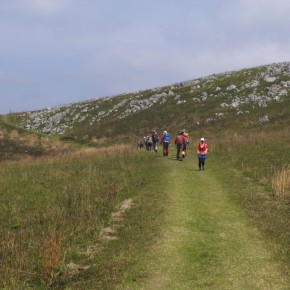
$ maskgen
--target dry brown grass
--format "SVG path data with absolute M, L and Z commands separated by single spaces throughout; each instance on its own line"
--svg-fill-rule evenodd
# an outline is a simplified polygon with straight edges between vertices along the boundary
M 54 229 L 48 232 L 43 238 L 42 249 L 42 266 L 44 278 L 48 282 L 55 278 L 55 273 L 54 268 L 60 264 L 61 260 L 61 247 L 59 233 Z
M 108 144 L 108 138 L 104 137 L 100 138 L 97 138 L 93 137 L 91 141 L 93 143 L 91 144 L 98 145 L 103 145 Z
M 270 139 L 273 140 L 276 138 L 281 138 L 285 136 L 285 132 L 279 131 L 281 132 L 271 132 L 271 136 L 270 133 L 262 131 L 258 133 L 254 132 L 249 132 L 245 134 L 245 133 L 233 131 L 225 131 L 223 136 L 218 136 L 210 139 L 210 143 L 211 149 L 221 149 L 219 148 L 225 149 L 228 151 L 236 150 L 237 148 L 255 146 L 256 149 L 263 146 L 264 142 Z
M 17 285 L 22 280 L 22 276 L 25 271 L 26 259 L 27 257 L 25 244 L 23 243 L 22 239 L 26 239 L 24 237 L 25 234 L 24 231 L 20 231 L 20 234 L 16 233 L 14 229 L 6 231 L 5 236 L 1 236 L 0 243 L 0 250 L 1 262 L 0 273 L 2 282 L 0 283 L 2 287 L 9 286 Z M 9 281 L 10 279 L 10 284 L 5 284 L 5 281 Z M 3 288 L 6 289 L 11 289 L 9 288 Z M 15 229 L 17 226 L 15 224 Z M 13 279 L 10 278 L 13 277 Z
M 20 140 L 20 136 L 21 136 L 18 131 L 14 130 L 10 133 L 10 138 L 13 140 L 18 141 L 16 140 Z
M 280 169 L 276 170 L 272 176 L 271 182 L 272 184 L 272 189 L 273 189 L 275 194 L 281 196 L 286 197 L 290 197 L 290 165 L 286 166 L 288 167 L 284 167 Z
M 101 148 L 82 148 L 82 149 L 67 153 L 67 156 L 77 157 L 88 156 L 93 156 L 91 155 L 97 156 L 101 158 L 108 156 L 117 156 L 120 154 L 126 153 L 130 153 L 131 150 L 136 150 L 136 148 L 131 146 L 125 145 L 115 145 L 113 146 Z

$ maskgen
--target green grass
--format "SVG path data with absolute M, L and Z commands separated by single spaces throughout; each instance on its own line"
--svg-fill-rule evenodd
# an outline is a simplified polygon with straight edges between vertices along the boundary
M 223 139 L 208 138 L 210 150 L 206 172 L 197 172 L 194 148 L 188 160 L 181 162 L 152 153 L 123 146 L 100 149 L 85 149 L 55 156 L 1 163 L 0 216 L 1 234 L 0 247 L 1 261 L 0 272 L 2 278 L 0 288 L 14 289 L 25 288 L 65 287 L 69 289 L 112 289 L 125 288 L 150 289 L 155 285 L 160 285 L 160 289 L 192 289 L 190 285 L 195 285 L 196 289 L 267 289 L 266 284 L 273 289 L 282 289 L 289 273 L 290 262 L 289 247 L 289 198 L 275 195 L 271 190 L 270 171 L 272 163 L 277 161 L 273 142 L 283 132 L 242 135 L 227 134 Z M 133 199 L 133 207 L 124 213 L 120 221 L 112 219 L 112 213 L 118 212 L 123 201 Z M 115 230 L 109 237 L 118 239 L 102 239 L 100 233 L 107 228 Z M 287 140 L 280 139 L 279 147 L 285 152 L 289 152 Z M 289 164 L 289 157 L 286 153 L 275 166 Z M 282 287 L 276 288 L 275 277 L 279 277 Z M 270 152 L 267 159 L 262 158 L 265 152 Z M 176 153 L 171 145 L 171 157 Z M 250 144 L 251 154 L 246 153 Z
M 164 218 L 161 222 L 160 235 L 156 242 L 138 264 L 137 268 L 143 265 L 143 269 L 129 281 L 125 279 L 119 289 L 286 289 L 289 282 L 289 275 L 286 274 L 287 268 L 272 249 L 273 245 L 277 246 L 278 239 L 274 242 L 263 234 L 243 209 L 236 195 L 236 191 L 242 193 L 245 183 L 241 172 L 233 171 L 228 167 L 229 163 L 220 164 L 220 157 L 212 153 L 207 162 L 207 168 L 205 172 L 196 172 L 196 157 L 194 156 L 181 163 L 174 160 L 164 159 L 162 161 L 166 174 L 162 175 L 168 185 L 163 188 L 168 198 L 165 203 L 165 213 Z
M 1 262 L 0 272 L 2 278 L 0 284 L 0 288 L 17 289 L 27 286 L 36 287 L 46 286 L 69 285 L 74 289 L 89 289 L 91 284 L 98 285 L 99 289 L 111 289 L 112 285 L 120 280 L 122 274 L 135 260 L 140 249 L 145 247 L 152 239 L 152 229 L 158 215 L 162 214 L 162 206 L 157 206 L 156 210 L 149 208 L 162 203 L 158 198 L 158 178 L 161 168 L 159 164 L 153 167 L 147 162 L 145 156 L 139 155 L 130 147 L 113 148 L 75 152 L 70 154 L 36 160 L 21 161 L 6 163 L 1 166 L 0 212 L 1 236 L 0 244 Z M 118 241 L 107 242 L 101 240 L 99 235 L 102 229 L 112 225 L 111 214 L 116 211 L 122 201 L 132 197 L 134 204 L 132 211 L 128 213 L 129 220 L 116 225 L 118 229 Z M 73 275 L 67 267 L 71 263 L 90 269 Z M 152 194 L 155 186 L 157 190 Z
M 289 269 L 284 271 L 289 273 L 290 257 L 290 186 L 286 187 L 284 196 L 277 194 L 272 186 L 272 182 L 275 175 L 290 164 L 289 143 L 287 130 L 282 130 L 275 132 L 265 130 L 258 133 L 249 132 L 248 135 L 236 135 L 236 140 L 232 139 L 232 144 L 225 142 L 224 147 L 218 157 L 219 162 L 222 163 L 226 155 L 227 159 L 226 164 L 235 170 L 242 173 L 242 176 L 231 175 L 234 196 L 250 216 L 252 221 L 266 237 L 274 241 L 277 259 L 284 262 L 285 267 Z M 236 189 L 234 185 L 238 185 Z

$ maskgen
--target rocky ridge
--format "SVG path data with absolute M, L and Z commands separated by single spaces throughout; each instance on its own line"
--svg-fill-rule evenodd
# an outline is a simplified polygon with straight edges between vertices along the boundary
M 62 134 L 69 130 L 79 123 L 88 122 L 91 126 L 105 118 L 109 118 L 124 119 L 131 115 L 147 109 L 157 104 L 162 105 L 169 101 L 173 101 L 178 106 L 185 103 L 189 106 L 192 104 L 201 105 L 209 99 L 221 100 L 217 109 L 220 108 L 220 112 L 217 112 L 203 121 L 208 124 L 214 121 L 226 117 L 228 110 L 235 110 L 237 115 L 250 113 L 249 107 L 252 111 L 256 108 L 265 108 L 270 104 L 274 102 L 282 102 L 289 98 L 290 82 L 290 62 L 283 63 L 277 63 L 250 69 L 246 69 L 238 72 L 227 72 L 206 77 L 179 83 L 163 88 L 157 88 L 142 92 L 136 92 L 129 95 L 122 95 L 91 100 L 84 102 L 55 107 L 37 111 L 30 112 L 26 112 L 20 115 L 21 121 L 17 124 L 23 128 L 46 134 Z M 238 74 L 242 76 L 237 83 L 231 83 L 225 86 L 224 84 L 231 80 L 232 76 Z M 270 122 L 269 116 L 265 115 L 258 118 L 257 123 Z M 185 87 L 188 89 L 186 95 L 184 92 Z M 253 77 L 255 70 L 259 71 Z

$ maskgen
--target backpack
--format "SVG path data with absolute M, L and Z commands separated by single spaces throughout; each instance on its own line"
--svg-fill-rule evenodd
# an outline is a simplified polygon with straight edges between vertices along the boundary
M 183 143 L 183 139 L 181 135 L 178 135 L 177 140 L 177 145 L 182 145 Z
M 169 134 L 165 134 L 164 137 L 163 142 L 168 143 L 169 143 Z
M 152 136 L 152 140 L 155 142 L 157 142 L 159 138 L 158 137 L 157 133 L 154 133 Z

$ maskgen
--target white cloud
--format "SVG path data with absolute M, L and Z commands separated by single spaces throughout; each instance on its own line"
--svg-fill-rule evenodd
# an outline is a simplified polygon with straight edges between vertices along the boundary
M 221 51 L 215 54 L 210 51 L 206 51 L 202 52 L 196 56 L 196 62 L 198 67 L 200 71 L 203 71 L 203 75 L 207 75 L 211 74 L 240 69 L 247 68 L 279 62 L 289 61 L 289 57 L 287 51 L 290 51 L 290 45 L 282 50 L 279 44 L 272 43 L 262 44 L 258 43 L 254 45 L 248 44 L 248 46 L 233 49 L 230 51 Z

